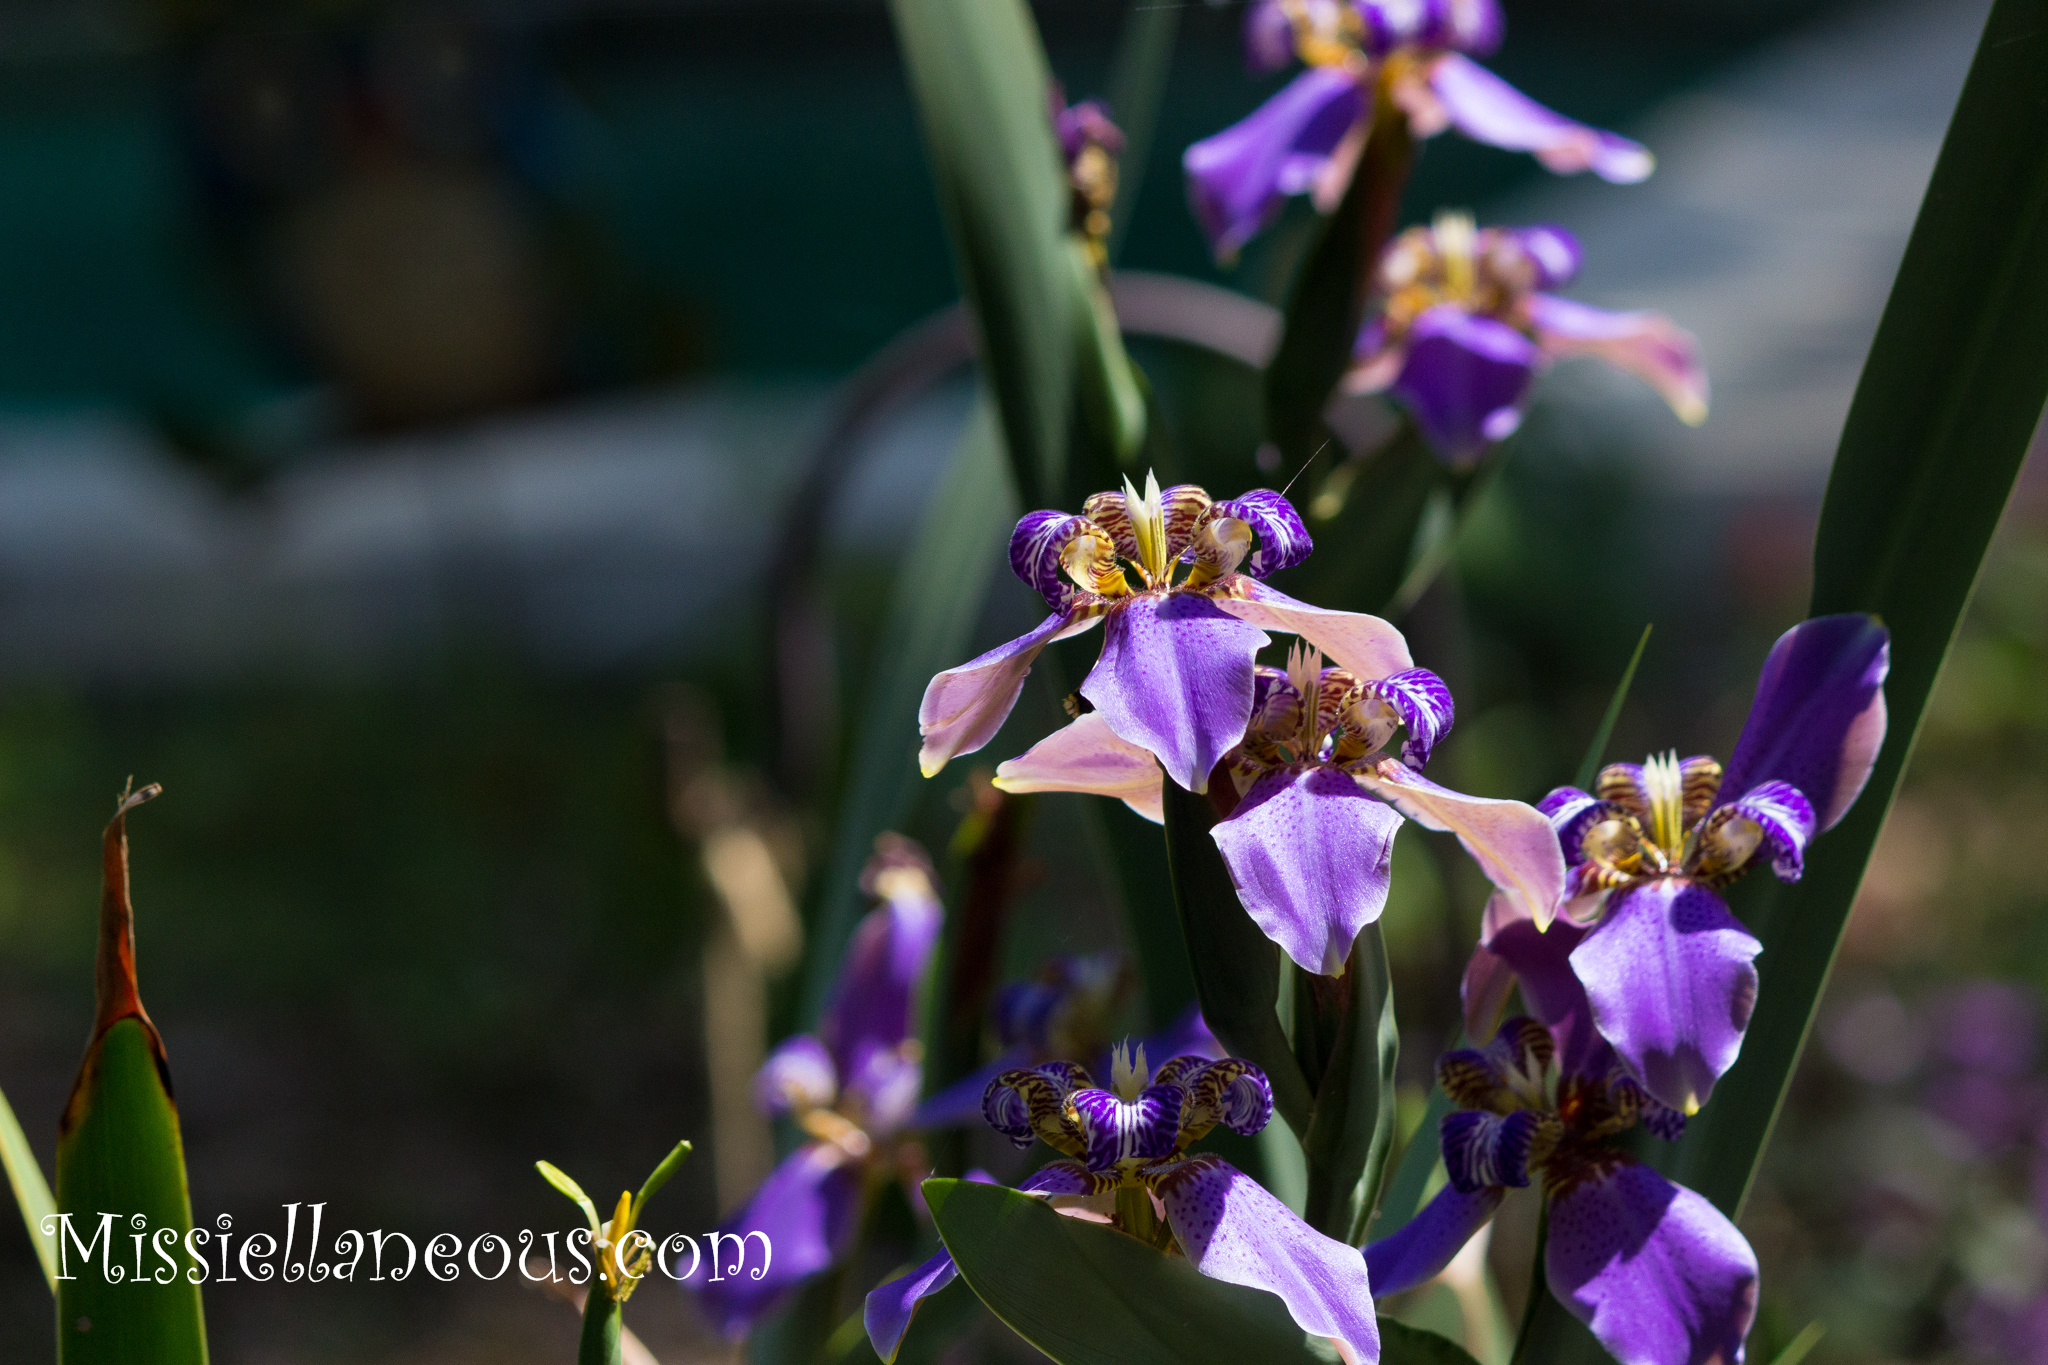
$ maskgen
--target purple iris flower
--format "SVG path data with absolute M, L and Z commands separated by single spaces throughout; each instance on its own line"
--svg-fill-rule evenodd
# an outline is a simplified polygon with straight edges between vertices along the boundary
M 1118 160 L 1125 147 L 1125 134 L 1111 119 L 1106 104 L 1092 99 L 1068 106 L 1057 82 L 1051 89 L 1051 109 L 1055 134 L 1060 144 L 1072 195 L 1070 213 L 1071 227 L 1082 233 L 1097 254 L 1097 266 L 1106 264 L 1105 244 L 1111 227 L 1109 212 L 1118 190 Z
M 806 1278 L 833 1265 L 849 1248 L 871 1186 L 895 1173 L 898 1141 L 917 1104 L 923 1077 L 913 1015 L 918 986 L 936 943 L 943 915 L 926 855 L 909 840 L 885 835 L 863 876 L 862 887 L 883 902 L 858 925 L 817 1034 L 793 1036 L 775 1049 L 756 1075 L 756 1100 L 770 1113 L 788 1115 L 810 1138 L 781 1162 L 750 1199 L 720 1230 L 738 1236 L 763 1232 L 773 1250 L 764 1276 L 752 1270 L 694 1283 L 703 1308 L 726 1336 L 739 1340 Z
M 1640 182 L 1655 165 L 1649 153 L 1635 142 L 1576 123 L 1532 101 L 1464 54 L 1491 52 L 1500 42 L 1504 25 L 1496 0 L 1253 0 L 1245 19 L 1247 61 L 1256 70 L 1277 70 L 1297 55 L 1308 68 L 1240 122 L 1188 147 L 1183 158 L 1191 207 L 1218 259 L 1228 261 L 1276 215 L 1285 198 L 1309 192 L 1327 213 L 1345 193 L 1379 101 L 1399 111 L 1414 136 L 1426 139 L 1451 126 L 1481 143 L 1534 154 L 1544 166 L 1561 174 L 1589 170 L 1614 183 Z
M 1226 814 L 1211 829 L 1244 907 L 1263 932 L 1307 972 L 1339 975 L 1360 930 L 1382 913 L 1389 893 L 1392 845 L 1404 815 L 1430 829 L 1453 831 L 1502 894 L 1534 916 L 1555 903 L 1565 887 L 1565 868 L 1548 820 L 1525 803 L 1467 796 L 1431 782 L 1419 771 L 1454 720 L 1451 694 L 1437 675 L 1414 667 L 1372 679 L 1343 668 L 1324 668 L 1314 651 L 1296 648 L 1286 670 L 1255 666 L 1253 712 L 1241 742 L 1224 756 L 1231 790 L 1211 790 L 1212 801 Z M 1140 813 L 1159 821 L 1163 777 L 1151 753 L 1125 741 L 1090 712 L 998 769 L 995 784 L 1007 791 L 1087 791 L 1119 796 Z M 1397 758 L 1390 750 L 1397 734 L 1403 736 Z
M 932 679 L 920 704 L 921 768 L 930 777 L 952 758 L 986 745 L 1013 708 L 1034 658 L 1048 643 L 1105 624 L 1102 652 L 1079 689 L 1098 728 L 1157 757 L 1173 780 L 1190 791 L 1205 792 L 1215 764 L 1243 739 L 1253 708 L 1254 656 L 1271 641 L 1262 627 L 1298 633 L 1360 677 L 1378 678 L 1407 669 L 1412 663 L 1400 632 L 1379 617 L 1312 607 L 1264 585 L 1262 578 L 1305 559 L 1313 545 L 1295 509 L 1279 494 L 1263 489 L 1220 503 L 1192 484 L 1161 489 L 1148 475 L 1146 492 L 1099 493 L 1087 499 L 1082 516 L 1039 510 L 1020 519 L 1009 546 L 1012 568 L 1053 608 L 1053 614 L 1029 633 Z
M 1010 983 L 999 991 L 990 1011 L 1000 1052 L 994 1060 L 927 1099 L 918 1109 L 913 1124 L 924 1130 L 980 1121 L 982 1100 L 989 1084 L 1005 1071 L 1034 1067 L 1062 1057 L 1085 1057 L 1101 1071 L 1109 1069 L 1114 1021 L 1128 1000 L 1133 979 L 1123 958 L 1116 954 L 1057 956 L 1046 962 L 1032 979 Z M 1220 1059 L 1224 1052 L 1206 1026 L 1197 1007 L 1191 1006 L 1175 1022 L 1143 1042 L 1151 1055 L 1174 1056 L 1192 1053 Z
M 1696 425 L 1707 416 L 1708 379 L 1694 339 L 1658 312 L 1613 312 L 1549 294 L 1578 274 L 1583 253 L 1574 235 L 1555 226 L 1477 229 L 1468 214 L 1442 213 L 1431 226 L 1410 228 L 1390 243 L 1378 266 L 1381 309 L 1361 330 L 1343 387 L 1347 393 L 1391 392 L 1446 460 L 1463 465 L 1517 428 L 1534 378 L 1554 360 L 1589 354 L 1648 382 L 1687 424 Z
M 1556 923 L 1496 899 L 1466 979 L 1468 1017 L 1476 1022 L 1498 1012 L 1512 976 L 1521 978 L 1525 998 L 1551 958 L 1568 951 L 1568 970 L 1589 998 L 1592 1022 L 1651 1096 L 1690 1115 L 1738 1056 L 1758 985 L 1753 960 L 1762 948 L 1717 893 L 1765 856 L 1782 881 L 1798 880 L 1807 842 L 1839 821 L 1861 792 L 1884 736 L 1888 632 L 1868 614 L 1845 614 L 1812 619 L 1783 634 L 1766 660 L 1747 721 L 1726 769 L 1708 756 L 1679 760 L 1675 753 L 1602 769 L 1595 794 L 1559 787 L 1540 804 L 1558 833 L 1570 871 L 1567 900 Z
M 1540 1179 L 1550 1205 L 1544 1269 L 1550 1290 L 1622 1365 L 1737 1365 L 1756 1312 L 1759 1263 L 1736 1227 L 1707 1200 L 1606 1144 L 1610 1138 L 1640 1123 L 1667 1140 L 1679 1136 L 1685 1120 L 1647 1094 L 1585 1022 L 1582 996 L 1549 1027 L 1525 1016 L 1507 1021 L 1486 1048 L 1449 1052 L 1439 1062 L 1439 1079 L 1459 1108 L 1444 1119 L 1440 1142 L 1449 1184 L 1402 1229 L 1365 1249 L 1372 1283 L 1382 1297 L 1414 1287 L 1439 1273 L 1499 1206 L 1507 1190 Z M 1568 971 L 1559 990 L 1571 991 Z
M 1358 1250 L 1315 1231 L 1253 1180 L 1215 1156 L 1186 1150 L 1220 1124 L 1246 1136 L 1263 1130 L 1273 1110 L 1268 1078 L 1249 1061 L 1178 1055 L 1151 1073 L 1142 1048 L 1114 1054 L 1110 1089 L 1098 1088 L 1085 1068 L 1068 1061 L 1006 1072 L 990 1084 L 984 1100 L 984 1118 L 1022 1149 L 1039 1138 L 1068 1158 L 1049 1163 L 1017 1188 L 1049 1197 L 1080 1196 L 1099 1204 L 1120 1230 L 1165 1250 L 1175 1244 L 1198 1271 L 1215 1279 L 1275 1292 L 1304 1331 L 1336 1340 L 1354 1361 L 1378 1362 L 1379 1342 L 1364 1258 Z M 943 1251 L 910 1273 L 871 1292 L 864 1317 L 872 1344 L 885 1362 L 893 1359 L 919 1301 L 949 1284 L 956 1273 L 950 1254 Z

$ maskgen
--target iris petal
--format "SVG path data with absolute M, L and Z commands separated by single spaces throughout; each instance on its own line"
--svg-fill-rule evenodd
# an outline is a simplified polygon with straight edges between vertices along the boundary
M 829 1266 L 846 1249 L 856 1228 L 861 1184 L 859 1168 L 845 1161 L 843 1151 L 830 1143 L 813 1143 L 797 1149 L 774 1170 L 739 1213 L 725 1223 L 720 1233 L 739 1237 L 758 1232 L 766 1235 L 772 1248 L 765 1275 L 756 1280 L 754 1266 L 695 1282 L 702 1306 L 722 1333 L 737 1341 L 803 1280 Z M 734 1254 L 731 1241 L 721 1239 L 727 1257 Z M 752 1243 L 742 1243 L 741 1255 Z
M 1582 1180 L 1552 1199 L 1546 1248 L 1546 1274 L 1552 1291 L 1622 1365 L 1732 1365 L 1742 1359 L 1744 1340 L 1755 1317 L 1759 1268 L 1753 1251 L 1734 1225 L 1702 1196 L 1630 1161 L 1607 1174 Z
M 1494 319 L 1470 314 L 1453 305 L 1440 305 L 1423 312 L 1412 325 L 1405 343 L 1406 359 L 1390 388 L 1444 459 L 1459 465 L 1469 463 L 1489 444 L 1505 439 L 1519 424 L 1522 403 L 1543 357 L 1537 345 L 1511 326 Z
M 1099 712 L 1089 712 L 1045 738 L 1021 756 L 998 765 L 993 785 L 1008 793 L 1071 792 L 1099 794 L 1120 799 L 1136 813 L 1156 824 L 1163 823 L 1163 772 L 1150 752 L 1119 737 Z
M 1340 1341 L 1361 1361 L 1378 1361 L 1379 1340 L 1365 1260 L 1358 1250 L 1317 1232 L 1253 1180 L 1217 1157 L 1202 1155 L 1155 1169 L 1155 1187 L 1174 1233 L 1191 1263 L 1209 1277 L 1272 1292 L 1282 1299 L 1295 1322 L 1306 1332 Z
M 1265 632 L 1220 610 L 1203 595 L 1178 593 L 1139 597 L 1111 611 L 1100 658 L 1079 689 L 1117 736 L 1154 754 L 1173 780 L 1190 791 L 1203 792 L 1216 761 L 1242 740 L 1251 714 L 1254 656 L 1271 641 Z
M 1614 896 L 1603 920 L 1571 953 L 1570 965 L 1584 986 L 1598 1029 L 1649 1093 L 1661 1102 L 1690 1115 L 1707 1100 L 1714 1082 L 1735 1062 L 1755 1000 L 1757 976 L 1753 960 L 1762 947 L 1713 891 L 1682 878 L 1662 878 L 1630 887 Z
M 1211 828 L 1243 905 L 1260 929 L 1306 971 L 1328 975 L 1340 974 L 1360 929 L 1380 916 L 1389 892 L 1392 844 L 1402 820 L 1395 810 L 1368 795 L 1351 776 L 1333 767 L 1314 767 L 1266 773 L 1248 790 L 1230 817 Z
M 1087 630 L 1099 621 L 1099 616 L 1052 615 L 1031 631 L 962 665 L 935 675 L 926 689 L 918 712 L 922 742 L 919 765 L 926 778 L 934 775 L 956 756 L 980 749 L 997 733 L 1013 708 L 1037 654 L 1049 643 Z
M 1358 79 L 1342 69 L 1318 67 L 1306 70 L 1241 121 L 1189 146 L 1182 157 L 1190 206 L 1216 257 L 1227 260 L 1269 223 L 1287 197 L 1310 191 L 1341 142 L 1365 116 L 1365 100 Z
M 1588 170 L 1613 183 L 1634 183 L 1649 176 L 1655 161 L 1644 147 L 1626 138 L 1577 123 L 1541 105 L 1468 58 L 1454 52 L 1438 59 L 1431 71 L 1428 84 L 1449 122 L 1470 138 L 1502 149 L 1530 152 L 1548 169 L 1564 174 Z
M 1364 1248 L 1373 1290 L 1383 1298 L 1416 1287 L 1438 1275 L 1482 1226 L 1492 1217 L 1505 1196 L 1505 1187 L 1489 1187 L 1465 1194 L 1447 1185 L 1400 1230 Z
M 1395 760 L 1385 760 L 1358 773 L 1361 784 L 1428 829 L 1453 832 L 1496 889 L 1521 902 L 1519 909 L 1540 926 L 1549 925 L 1565 888 L 1565 865 L 1551 823 L 1533 807 L 1521 802 L 1472 797 L 1441 786 Z
M 1861 613 L 1815 618 L 1789 630 L 1776 642 L 1763 668 L 1748 718 L 1725 772 L 1720 790 L 1735 797 L 1770 779 L 1792 783 L 1808 797 L 1823 832 L 1838 821 L 1861 792 L 1884 736 L 1886 715 L 1882 687 L 1889 665 L 1888 631 L 1873 617 Z
M 1262 628 L 1296 634 L 1327 656 L 1331 663 L 1363 680 L 1377 680 L 1415 666 L 1402 633 L 1385 620 L 1367 614 L 1326 609 L 1302 602 L 1243 574 L 1225 580 L 1226 587 L 1212 596 L 1217 606 L 1236 618 Z
M 1613 312 L 1563 298 L 1538 293 L 1530 296 L 1526 306 L 1542 349 L 1554 359 L 1590 354 L 1649 383 L 1687 425 L 1697 425 L 1708 415 L 1709 381 L 1695 338 L 1661 314 L 1647 311 Z

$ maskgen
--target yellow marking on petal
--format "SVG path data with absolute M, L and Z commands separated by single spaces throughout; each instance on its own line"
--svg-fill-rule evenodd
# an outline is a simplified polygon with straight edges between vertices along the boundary
M 1699 1111 L 1701 1106 L 1699 1101 L 1695 1095 L 1688 1093 L 1682 1106 L 1684 1114 L 1689 1118 L 1695 1116 Z

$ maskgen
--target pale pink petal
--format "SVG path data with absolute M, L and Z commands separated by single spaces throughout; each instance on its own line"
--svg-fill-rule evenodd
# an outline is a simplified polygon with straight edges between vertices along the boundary
M 1549 924 L 1564 893 L 1565 869 L 1557 838 L 1547 818 L 1526 803 L 1464 795 L 1438 785 L 1395 760 L 1388 759 L 1357 774 L 1362 784 L 1428 829 L 1452 831 L 1500 892 L 1517 904 L 1512 912 L 1543 927 Z
M 1460 988 L 1466 1037 L 1477 1039 L 1490 1037 L 1498 1026 L 1516 979 L 1513 969 L 1505 959 L 1493 953 L 1483 945 L 1475 947 L 1464 973 Z
M 1046 737 L 1021 756 L 998 765 L 993 785 L 1004 791 L 1019 794 L 1035 792 L 1076 792 L 1106 795 L 1124 801 L 1134 812 L 1155 823 L 1163 823 L 1162 770 L 1150 752 L 1117 736 L 1100 714 L 1092 711 Z
M 1402 633 L 1387 621 L 1367 614 L 1324 609 L 1304 603 L 1245 575 L 1231 575 L 1213 598 L 1218 607 L 1239 619 L 1265 629 L 1293 633 L 1320 649 L 1332 664 L 1366 680 L 1376 680 L 1414 667 L 1413 661 Z
M 1552 295 L 1534 294 L 1526 302 L 1541 350 L 1555 359 L 1588 354 L 1649 383 L 1687 425 L 1697 425 L 1707 417 L 1710 382 L 1695 338 L 1662 314 L 1648 311 L 1614 312 Z
M 924 740 L 918 760 L 925 777 L 936 775 L 953 757 L 979 749 L 993 737 L 1013 708 L 1036 656 L 1050 642 L 1083 632 L 1099 622 L 1099 615 L 1077 619 L 1057 614 L 1049 617 L 1032 631 L 955 668 L 937 674 L 928 685 L 919 710 L 920 733 Z

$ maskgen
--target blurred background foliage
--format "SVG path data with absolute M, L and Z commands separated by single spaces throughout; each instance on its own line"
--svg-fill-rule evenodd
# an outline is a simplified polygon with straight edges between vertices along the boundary
M 701 1153 L 663 1198 L 674 1227 L 704 1229 L 766 1168 L 769 1130 L 744 1112 L 744 1076 L 795 998 L 788 969 L 827 840 L 815 794 L 842 755 L 898 553 L 968 410 L 966 385 L 948 381 L 868 434 L 820 527 L 827 611 L 795 705 L 766 680 L 765 581 L 790 496 L 844 374 L 953 295 L 952 274 L 887 14 L 879 0 L 507 0 L 487 5 L 26 0 L 0 11 L 0 1080 L 44 1159 L 89 1020 L 96 830 L 127 775 L 168 788 L 132 827 L 142 985 L 173 1059 L 198 1215 L 267 1223 L 285 1202 L 326 1200 L 343 1225 L 477 1233 L 560 1221 L 529 1163 L 543 1154 L 599 1185 L 635 1180 L 682 1135 Z M 1511 0 L 1499 71 L 1534 96 L 1652 142 L 1664 167 L 1640 190 L 1550 182 L 1525 160 L 1448 138 L 1432 142 L 1407 197 L 1409 221 L 1449 201 L 1507 221 L 1553 217 L 1587 238 L 1589 300 L 1662 307 L 1700 333 L 1717 380 L 1716 417 L 1694 434 L 1591 367 L 1552 375 L 1446 575 L 1401 624 L 1460 699 L 1441 763 L 1454 786 L 1531 800 L 1569 775 L 1645 622 L 1657 628 L 1610 753 L 1728 751 L 1767 643 L 1803 609 L 1820 479 L 1983 9 L 1943 0 Z M 1809 1056 L 1745 1223 L 1765 1267 L 1759 1362 L 1819 1320 L 1818 1361 L 2048 1361 L 2048 1084 L 2036 1045 L 2048 943 L 2036 849 L 2048 810 L 2048 499 L 2037 459 L 2004 528 L 1866 886 Z M 415 1280 L 399 1286 L 213 1286 L 207 1307 L 221 1361 L 513 1361 L 567 1359 L 575 1316 L 536 1292 Z M 1211 265 L 1179 193 L 1178 152 L 1269 92 L 1241 70 L 1235 5 L 1188 5 L 1122 260 L 1278 300 L 1311 223 L 1300 206 L 1230 273 Z M 1466 861 L 1414 830 L 1403 834 L 1388 929 L 1411 1089 L 1457 1025 L 1456 986 L 1484 898 Z M 1049 954 L 1123 947 L 1070 802 L 1031 802 L 1000 960 L 1017 977 Z M 1256 384 L 1138 341 L 1173 439 L 1255 482 Z M 960 900 L 991 797 L 972 759 L 927 787 L 914 822 Z M 1099 93 L 1124 16 L 1117 5 L 1042 0 L 1036 17 L 1070 96 Z M 26 1238 L 0 1228 L 0 1358 L 39 1358 L 49 1305 Z M 641 1294 L 633 1324 L 664 1361 L 723 1354 L 679 1296 Z M 1532 1223 L 1509 1212 L 1493 1239 L 1503 1307 L 1518 1312 Z M 982 759 L 1017 752 L 1057 714 L 1045 676 Z M 1036 608 L 1006 579 L 976 629 L 993 644 Z

